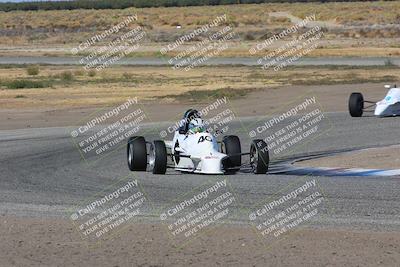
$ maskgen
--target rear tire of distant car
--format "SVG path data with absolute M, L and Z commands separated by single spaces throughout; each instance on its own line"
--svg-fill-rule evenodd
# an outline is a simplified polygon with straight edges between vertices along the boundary
M 269 154 L 268 147 L 266 142 L 260 139 L 257 139 L 252 141 L 250 149 L 250 164 L 254 173 L 257 174 L 265 174 L 268 172 L 269 164 Z
M 141 136 L 134 136 L 129 138 L 127 146 L 127 154 L 128 166 L 131 171 L 146 171 L 147 165 L 147 151 L 145 138 Z
M 164 141 L 159 140 L 155 140 L 150 146 L 149 157 L 149 165 L 151 170 L 153 174 L 165 174 L 167 169 L 167 150 Z
M 350 96 L 348 105 L 349 107 L 349 112 L 352 117 L 361 117 L 363 113 L 364 106 L 364 102 L 363 95 L 360 93 L 352 93 Z
M 229 157 L 229 162 L 228 167 L 231 169 L 229 169 L 228 173 L 233 173 L 239 170 L 241 165 L 241 147 L 240 140 L 238 136 L 230 135 L 229 136 L 225 136 L 222 141 L 223 145 L 223 153 L 227 154 Z

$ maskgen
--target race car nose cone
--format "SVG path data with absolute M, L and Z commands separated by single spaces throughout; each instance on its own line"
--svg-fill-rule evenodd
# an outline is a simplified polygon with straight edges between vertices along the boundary
M 221 169 L 221 158 L 217 156 L 206 156 L 202 158 L 202 162 L 201 167 L 202 172 L 209 174 L 222 174 L 223 172 Z
M 387 104 L 383 104 L 377 103 L 374 113 L 375 116 L 381 116 L 385 115 L 386 112 L 388 108 L 388 105 Z

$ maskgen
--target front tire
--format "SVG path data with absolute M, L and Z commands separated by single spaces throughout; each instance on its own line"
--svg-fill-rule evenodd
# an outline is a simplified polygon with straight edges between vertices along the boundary
M 129 138 L 127 146 L 127 154 L 128 166 L 131 171 L 146 171 L 147 165 L 147 151 L 145 138 L 141 136 L 134 136 Z
M 240 140 L 238 136 L 231 135 L 229 136 L 225 136 L 222 141 L 223 145 L 223 153 L 227 154 L 229 157 L 229 162 L 227 167 L 230 168 L 227 172 L 228 173 L 233 173 L 239 170 L 241 165 L 241 147 Z
M 269 164 L 269 154 L 268 147 L 266 142 L 260 139 L 257 139 L 252 141 L 250 149 L 250 164 L 254 173 L 257 174 L 265 174 L 268 172 Z
M 156 140 L 151 144 L 149 154 L 149 165 L 151 170 L 153 174 L 164 174 L 166 173 L 167 165 L 167 152 L 166 147 L 164 141 L 158 140 Z
M 352 117 L 361 117 L 363 113 L 364 106 L 364 102 L 363 95 L 360 93 L 352 93 L 350 96 L 348 105 L 349 107 L 349 112 Z

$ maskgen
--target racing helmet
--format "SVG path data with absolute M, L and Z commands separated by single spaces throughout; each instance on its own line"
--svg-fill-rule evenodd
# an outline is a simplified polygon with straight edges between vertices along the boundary
M 179 133 L 182 134 L 187 134 L 189 129 L 189 122 L 195 118 L 201 118 L 200 114 L 197 110 L 193 109 L 188 109 L 184 114 L 183 119 L 178 123 L 180 124 L 179 129 Z
M 205 128 L 203 122 L 204 121 L 200 118 L 193 118 L 189 123 L 188 128 L 188 132 L 192 134 L 196 133 L 200 133 L 205 132 Z

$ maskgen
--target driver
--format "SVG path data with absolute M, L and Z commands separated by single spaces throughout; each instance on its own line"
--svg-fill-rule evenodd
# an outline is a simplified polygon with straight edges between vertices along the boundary
M 204 126 L 203 121 L 201 118 L 193 118 L 189 123 L 188 129 L 188 133 L 190 134 L 201 133 L 206 131 Z

